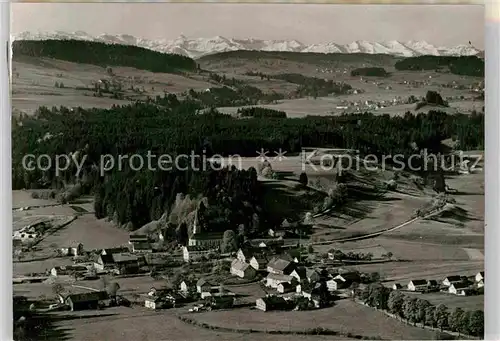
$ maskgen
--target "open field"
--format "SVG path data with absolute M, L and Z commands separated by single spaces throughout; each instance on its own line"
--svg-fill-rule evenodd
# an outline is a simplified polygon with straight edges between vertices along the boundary
M 484 295 L 470 296 L 465 297 L 461 296 L 457 296 L 452 294 L 440 293 L 427 293 L 421 294 L 417 293 L 405 292 L 404 295 L 411 295 L 423 299 L 428 300 L 432 304 L 436 306 L 440 304 L 444 304 L 451 310 L 457 308 L 461 308 L 464 310 L 484 310 Z
M 144 308 L 114 308 L 101 311 L 84 312 L 71 314 L 73 318 L 60 321 L 56 323 L 57 328 L 64 331 L 71 340 L 92 341 L 120 341 L 124 339 L 131 340 L 150 340 L 183 341 L 187 340 L 200 341 L 248 341 L 258 339 L 264 341 L 282 341 L 291 340 L 292 335 L 278 335 L 239 333 L 233 333 L 214 331 L 191 325 L 181 321 L 170 311 L 151 311 Z M 293 335 L 293 340 L 303 341 L 316 340 L 338 340 L 346 338 L 331 337 Z
M 242 309 L 227 311 L 216 311 L 189 315 L 198 321 L 217 326 L 239 328 L 243 329 L 301 331 L 308 329 L 312 326 L 321 327 L 345 333 L 349 333 L 367 336 L 378 336 L 384 339 L 432 339 L 433 332 L 406 325 L 379 312 L 348 300 L 337 301 L 334 307 L 321 309 L 307 312 L 291 312 L 275 311 L 265 312 L 254 309 Z

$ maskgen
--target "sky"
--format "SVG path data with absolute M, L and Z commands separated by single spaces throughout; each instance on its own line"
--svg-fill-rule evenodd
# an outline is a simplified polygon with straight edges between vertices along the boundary
M 191 38 L 206 38 L 219 35 L 230 38 L 281 39 L 295 39 L 305 44 L 332 42 L 344 44 L 357 40 L 376 41 L 403 40 L 424 40 L 437 46 L 453 46 L 470 42 L 477 48 L 484 49 L 484 6 L 480 5 L 342 5 L 320 4 L 259 4 L 201 3 L 13 3 L 12 8 L 12 35 L 25 31 L 42 32 L 59 30 L 64 31 L 84 31 L 92 35 L 105 34 L 127 34 L 150 39 L 174 39 L 181 35 Z

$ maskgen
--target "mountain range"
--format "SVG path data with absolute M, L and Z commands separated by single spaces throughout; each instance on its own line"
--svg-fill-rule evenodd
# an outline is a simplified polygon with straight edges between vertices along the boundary
M 95 36 L 82 31 L 71 32 L 54 31 L 56 32 L 23 32 L 11 37 L 14 40 L 76 39 L 137 46 L 160 52 L 178 54 L 195 58 L 199 58 L 203 56 L 222 52 L 242 50 L 278 51 L 328 53 L 353 53 L 386 54 L 403 57 L 409 57 L 423 55 L 450 56 L 467 56 L 476 55 L 483 52 L 467 44 L 450 47 L 437 47 L 424 41 L 413 41 L 401 42 L 397 40 L 382 42 L 355 41 L 348 44 L 338 44 L 333 42 L 316 44 L 304 44 L 296 40 L 271 40 L 249 39 L 236 39 L 219 36 L 208 38 L 188 38 L 182 35 L 173 40 L 160 39 L 155 40 L 140 38 L 125 34 L 117 35 L 103 34 Z

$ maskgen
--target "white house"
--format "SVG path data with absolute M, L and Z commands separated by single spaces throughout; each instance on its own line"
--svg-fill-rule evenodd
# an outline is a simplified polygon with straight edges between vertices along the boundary
M 349 286 L 349 283 L 345 281 L 340 280 L 340 279 L 333 278 L 326 281 L 326 286 L 328 290 L 330 292 L 345 288 Z
M 266 270 L 267 268 L 268 260 L 266 256 L 264 255 L 256 255 L 258 256 L 253 256 L 250 260 L 250 265 L 256 270 Z
M 266 286 L 269 287 L 273 288 L 277 288 L 279 284 L 284 283 L 292 283 L 293 280 L 295 280 L 294 277 L 288 275 L 284 275 L 272 273 L 270 273 L 266 278 Z
M 250 260 L 254 255 L 254 253 L 257 251 L 253 248 L 240 248 L 237 252 L 236 256 L 238 260 L 242 261 L 243 262 L 249 262 Z
M 188 247 L 183 247 L 183 258 L 185 262 L 196 261 L 200 261 L 203 257 L 207 257 L 212 250 L 201 247 L 193 246 L 186 246 Z
M 83 246 L 81 243 L 73 243 L 73 244 L 67 247 L 62 247 L 61 250 L 61 254 L 65 256 L 79 256 L 83 255 L 84 251 Z
M 269 262 L 267 266 L 267 270 L 269 273 L 290 275 L 289 274 L 295 269 L 295 265 L 293 262 L 279 258 L 280 257 L 275 257 Z
M 454 283 L 450 285 L 449 288 L 448 292 L 451 294 L 460 295 L 458 296 L 463 296 L 467 295 L 467 290 L 468 292 L 469 285 L 465 283 Z
M 461 276 L 457 275 L 453 275 L 455 276 L 449 276 L 445 278 L 442 282 L 443 285 L 449 287 L 451 284 L 458 283 L 462 282 L 462 280 Z
M 410 291 L 421 291 L 427 289 L 428 285 L 427 286 L 427 281 L 422 279 L 418 279 L 420 280 L 412 280 L 408 283 L 407 288 Z
M 299 267 L 294 270 L 290 273 L 290 276 L 294 277 L 300 282 L 304 280 L 306 280 L 311 283 L 314 283 L 319 281 L 320 279 L 320 275 L 316 270 L 308 268 L 303 267 Z
M 478 272 L 475 277 L 475 281 L 478 282 L 483 281 L 484 283 L 484 271 L 480 271 L 482 272 Z
M 196 289 L 198 293 L 201 293 L 205 291 L 209 291 L 214 285 L 210 283 L 206 280 L 202 278 L 196 282 Z
M 287 293 L 291 292 L 296 291 L 296 287 L 290 283 L 286 282 L 285 282 L 278 284 L 277 288 L 276 288 L 279 293 Z
M 477 287 L 480 288 L 484 287 L 484 282 L 481 278 L 481 280 L 477 282 Z
M 255 277 L 256 273 L 256 271 L 250 264 L 243 262 L 242 261 L 238 259 L 234 259 L 231 264 L 230 272 L 231 274 L 241 278 L 251 279 Z

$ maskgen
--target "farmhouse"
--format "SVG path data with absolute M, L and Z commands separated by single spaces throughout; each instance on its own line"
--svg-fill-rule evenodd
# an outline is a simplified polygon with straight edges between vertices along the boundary
M 326 281 L 326 284 L 328 291 L 332 292 L 340 289 L 344 289 L 348 287 L 352 283 L 346 282 L 348 281 L 343 281 L 340 279 L 333 278 Z
M 153 251 L 151 244 L 148 242 L 133 242 L 132 245 L 132 252 L 135 253 L 152 253 Z
M 400 290 L 402 289 L 402 285 L 398 283 L 394 283 L 396 284 L 393 284 L 392 289 L 395 290 Z
M 170 308 L 175 307 L 175 299 L 172 295 L 154 290 L 145 298 L 145 307 L 151 309 L 155 310 L 158 309 Z
M 285 275 L 289 275 L 295 268 L 295 264 L 293 262 L 279 258 L 280 257 L 275 257 L 269 262 L 267 266 L 267 270 L 269 273 Z
M 97 259 L 94 263 L 94 268 L 99 271 L 108 271 L 113 269 L 115 265 L 114 260 L 112 254 L 102 254 L 97 257 Z
M 466 283 L 452 283 L 449 287 L 448 293 L 453 294 L 461 296 L 466 296 L 469 290 L 469 285 Z
M 284 283 L 291 283 L 296 279 L 293 277 L 288 275 L 284 275 L 272 273 L 269 273 L 265 280 L 266 284 L 267 287 L 276 288 L 277 288 L 279 284 Z
M 208 291 L 203 291 L 201 294 L 201 299 L 205 299 L 209 297 L 234 297 L 235 293 L 223 288 L 222 286 L 213 286 L 215 287 L 211 287 Z
M 435 280 L 428 280 L 427 283 L 428 287 L 433 288 L 434 288 L 439 286 L 438 282 Z
M 113 261 L 115 265 L 114 269 L 118 270 L 118 274 L 137 273 L 140 266 L 140 258 L 133 254 L 127 253 L 118 253 L 116 254 L 112 254 Z
M 296 291 L 296 287 L 290 283 L 285 282 L 278 284 L 277 288 L 276 288 L 279 293 L 287 293 Z
M 196 290 L 196 283 L 190 281 L 184 280 L 180 283 L 180 291 L 185 294 L 192 290 Z
M 284 237 L 286 233 L 287 232 L 283 229 L 280 229 L 272 228 L 268 230 L 268 235 L 272 237 Z
M 359 283 L 360 281 L 360 277 L 359 273 L 355 272 L 345 272 L 347 273 L 342 273 L 335 276 L 333 279 L 342 281 L 343 282 L 342 287 L 344 288 L 348 287 L 353 283 Z
M 304 280 L 306 280 L 310 283 L 314 283 L 319 281 L 320 279 L 320 274 L 314 269 L 312 269 L 304 267 L 299 267 L 292 271 L 293 272 L 289 275 L 293 277 L 294 277 L 300 282 Z
M 63 247 L 60 249 L 63 256 L 79 256 L 83 255 L 84 250 L 83 249 L 83 245 L 80 243 L 75 243 L 67 247 Z
M 213 308 L 216 309 L 228 309 L 233 307 L 234 303 L 234 296 L 210 296 L 205 299 L 208 304 Z
M 73 265 L 69 265 L 67 266 L 57 266 L 51 269 L 50 274 L 51 272 L 51 275 L 56 277 L 58 276 L 71 275 L 75 273 L 82 273 L 87 271 L 87 268 L 84 266 Z
M 412 280 L 408 283 L 407 288 L 410 291 L 421 291 L 427 289 L 427 281 L 422 279 L 418 279 L 420 280 Z
M 260 298 L 256 300 L 256 308 L 263 311 L 280 310 L 285 310 L 290 308 L 290 303 L 285 300 L 284 298 L 277 296 L 265 296 L 267 297 Z
M 461 276 L 457 275 L 453 276 L 449 276 L 444 279 L 442 283 L 444 286 L 448 286 L 448 288 L 451 284 L 458 283 L 462 282 L 462 280 Z
M 204 247 L 196 246 L 186 246 L 188 247 L 183 247 L 183 258 L 185 262 L 196 261 L 198 261 L 205 257 L 207 257 L 212 250 Z
M 231 264 L 230 272 L 231 274 L 241 278 L 252 279 L 254 278 L 256 274 L 256 270 L 247 263 L 244 262 L 238 259 L 234 259 Z
M 196 289 L 198 293 L 207 292 L 205 291 L 210 291 L 211 288 L 215 286 L 203 278 L 200 278 L 196 283 Z
M 198 246 L 208 248 L 219 248 L 222 243 L 223 233 L 219 232 L 201 232 L 194 234 L 190 237 L 188 242 L 188 246 Z
M 475 281 L 478 282 L 483 281 L 484 283 L 484 271 L 480 271 L 482 272 L 478 272 L 475 277 Z
M 101 254 L 102 255 L 111 255 L 117 253 L 125 253 L 129 252 L 129 249 L 126 247 L 116 247 L 114 248 L 108 248 L 102 249 Z
M 96 292 L 90 292 L 78 294 L 71 294 L 67 296 L 64 300 L 65 304 L 66 304 L 70 307 L 71 311 L 90 309 L 97 309 L 100 302 L 104 300 L 108 299 L 108 295 L 106 291 L 98 291 Z
M 149 240 L 147 235 L 135 234 L 130 234 L 129 237 L 129 244 L 144 242 L 149 242 Z
M 240 248 L 237 253 L 236 255 L 237 259 L 243 262 L 249 262 L 250 260 L 258 250 L 254 249 L 256 248 L 248 247 L 244 247 L 246 248 Z
M 269 262 L 267 258 L 264 254 L 260 254 L 260 255 L 253 256 L 250 260 L 250 264 L 254 269 L 258 271 L 267 270 L 267 266 L 268 262 Z

